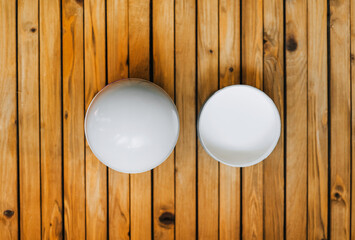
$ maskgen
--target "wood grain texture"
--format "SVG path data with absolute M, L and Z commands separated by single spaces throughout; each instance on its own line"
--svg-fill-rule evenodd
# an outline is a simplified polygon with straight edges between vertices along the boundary
M 308 0 L 308 5 L 308 239 L 327 239 L 328 237 L 328 150 L 328 100 L 327 47 L 327 1 Z
M 149 0 L 129 0 L 129 74 L 131 78 L 142 78 L 148 80 L 150 79 L 150 44 L 150 26 L 149 22 L 150 12 L 150 4 Z M 151 170 L 147 172 L 138 174 L 131 174 L 130 179 L 131 196 L 130 200 L 131 228 L 131 240 L 152 239 L 152 213 L 151 206 L 152 202 L 151 198 L 152 194 Z
M 284 104 L 284 37 L 283 0 L 264 0 L 264 66 L 263 70 L 264 78 L 264 91 L 274 102 L 278 109 L 281 120 L 281 133 L 278 143 L 273 151 L 263 163 L 264 167 L 264 239 L 284 239 L 284 184 Z
M 88 108 L 93 98 L 106 84 L 106 47 L 105 2 L 104 0 L 86 0 L 84 6 L 84 17 L 85 67 L 85 111 Z M 107 239 L 107 167 L 99 161 L 92 152 L 87 142 L 86 143 L 85 155 L 86 187 L 86 239 Z
M 263 88 L 263 0 L 242 0 L 242 83 L 256 87 L 262 90 Z M 262 239 L 264 230 L 263 223 L 264 216 L 263 213 L 263 162 L 256 165 L 242 169 L 242 222 L 243 220 L 242 235 L 243 239 Z
M 150 0 L 129 0 L 129 71 L 130 77 L 135 78 L 141 78 L 149 80 L 150 68 L 150 41 L 150 26 L 149 22 L 150 18 Z
M 114 0 L 107 0 L 107 52 L 108 82 L 110 83 L 120 79 L 127 78 L 129 69 L 128 62 L 128 0 L 122 0 L 118 1 Z M 122 173 L 109 169 L 108 168 L 109 184 L 108 189 L 109 204 L 108 208 L 109 220 L 109 239 L 115 239 L 126 240 L 130 239 L 130 178 L 129 174 Z
M 176 103 L 180 118 L 180 133 L 175 152 L 175 240 L 196 239 L 196 143 L 196 51 L 196 25 L 195 21 L 196 17 L 196 4 L 195 0 L 175 0 L 175 7 L 175 81 Z
M 352 128 L 352 137 L 351 135 L 352 143 L 352 151 L 351 149 L 352 155 L 352 168 L 351 170 L 352 180 L 351 187 L 352 185 L 351 194 L 351 230 L 351 239 L 355 239 L 355 226 L 354 228 L 355 222 L 355 173 L 354 175 L 355 169 L 355 0 L 351 0 L 351 13 L 350 11 L 351 20 L 350 18 L 351 24 L 350 22 L 351 30 L 351 43 L 350 41 L 351 47 L 351 53 L 350 57 L 351 63 L 351 97 L 352 103 L 351 101 L 352 110 L 351 108 L 352 114 L 351 126 Z
M 153 239 L 351 239 L 355 238 L 355 73 L 355 0 L 131 0 L 24 0 L 10 1 L 0 0 L 0 155 L 0 239 Z M 107 84 L 127 77 L 148 79 L 163 87 L 176 102 L 180 117 L 180 135 L 176 148 L 167 161 L 154 170 L 140 174 L 125 174 L 108 169 L 95 158 L 85 140 L 84 129 L 84 113 L 95 94 Z M 273 99 L 281 114 L 282 130 L 278 146 L 263 163 L 242 169 L 225 166 L 212 159 L 201 146 L 196 134 L 196 120 L 202 105 L 209 96 L 220 88 L 239 83 L 251 85 L 261 89 Z
M 219 88 L 222 88 L 231 85 L 240 83 L 240 8 L 240 1 L 228 0 L 220 0 L 219 5 Z M 241 181 L 240 168 L 231 167 L 224 164 L 220 164 L 219 173 L 220 178 L 219 183 L 219 239 L 223 240 L 234 239 L 240 239 L 240 218 L 241 208 L 240 203 Z
M 83 10 L 83 1 L 65 0 L 62 3 L 62 33 L 63 61 L 62 65 L 63 71 L 63 134 L 64 162 L 63 166 L 64 176 L 64 235 L 65 239 L 83 239 L 86 237 L 85 190 L 85 151 L 84 128 L 84 113 L 85 109 L 84 102 L 84 59 Z
M 330 168 L 331 166 L 330 201 L 331 210 L 330 215 L 330 239 L 349 239 L 350 235 L 350 134 L 351 130 L 350 125 L 350 35 L 350 1 L 341 1 L 335 0 L 330 2 L 330 96 L 330 142 Z
M 153 81 L 165 90 L 173 100 L 175 96 L 174 65 L 174 0 L 153 0 L 152 3 L 153 57 Z M 154 239 L 174 239 L 175 221 L 175 151 L 173 151 L 167 159 L 159 166 L 153 170 L 153 213 L 154 235 Z
M 0 0 L 0 31 L 5 34 L 0 35 L 0 50 L 0 123 L 1 121 L 0 130 L 0 232 L 3 240 L 13 239 L 17 239 L 19 234 L 18 230 L 18 179 L 17 128 L 17 101 L 16 92 L 17 88 L 16 37 L 16 1 Z
M 128 78 L 129 65 L 128 52 L 128 33 L 129 35 L 128 16 L 129 18 L 128 0 L 108 0 L 106 9 L 107 13 L 107 51 L 108 79 L 109 83 L 116 81 L 120 79 Z
M 197 60 L 198 68 L 197 91 L 198 89 L 197 103 L 198 111 L 200 111 L 202 106 L 209 96 L 218 89 L 218 78 L 219 80 L 218 70 L 218 1 L 200 0 L 197 5 L 197 47 L 198 53 Z M 218 239 L 219 217 L 218 209 L 219 199 L 218 193 L 219 191 L 219 163 L 209 156 L 203 148 L 199 141 L 197 150 L 198 158 L 198 180 L 197 184 L 198 192 L 198 239 Z
M 41 192 L 42 214 L 42 239 L 63 239 L 63 212 L 62 189 L 62 107 L 62 93 L 61 88 L 62 84 L 61 67 L 61 5 L 60 0 L 52 1 L 41 0 L 39 8 L 40 12 L 40 111 L 41 155 Z
M 20 201 L 20 235 L 21 239 L 41 239 L 41 188 L 40 177 L 41 173 L 40 156 L 40 145 L 39 118 L 40 114 L 39 109 L 39 44 L 38 21 L 38 0 L 25 1 L 21 0 L 18 3 L 18 97 L 19 127 L 19 169 Z
M 307 107 L 307 91 L 308 87 L 307 62 L 307 1 L 285 1 L 286 33 L 285 45 L 286 51 L 286 126 L 286 234 L 286 239 L 307 239 L 307 167 L 308 163 L 307 158 L 308 154 L 307 149 Z

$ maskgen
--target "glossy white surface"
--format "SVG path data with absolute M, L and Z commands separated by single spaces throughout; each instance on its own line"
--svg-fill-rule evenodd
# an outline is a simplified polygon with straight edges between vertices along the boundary
M 142 79 L 127 79 L 117 81 L 108 85 L 99 92 L 92 101 L 87 111 L 85 121 L 85 132 L 88 143 L 95 156 L 103 163 L 114 170 L 127 173 L 135 173 L 144 172 L 152 169 L 162 163 L 170 154 L 173 150 L 177 141 L 179 133 L 179 118 L 177 110 L 173 102 L 164 90 L 153 83 Z
M 198 130 L 200 142 L 211 157 L 227 165 L 238 167 L 244 167 L 253 165 L 263 160 L 272 152 L 276 145 L 280 136 L 281 126 L 280 115 L 273 101 L 263 92 L 253 87 L 246 85 L 233 85 L 222 89 L 213 94 L 206 102 L 201 110 L 198 122 Z

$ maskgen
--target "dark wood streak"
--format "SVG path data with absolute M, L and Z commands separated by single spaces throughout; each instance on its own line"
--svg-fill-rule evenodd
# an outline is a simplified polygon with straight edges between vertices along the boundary
M 92 28 L 92 42 L 93 46 L 97 45 L 96 44 L 95 32 L 93 26 Z M 96 48 L 94 47 L 94 50 L 96 56 Z M 93 25 L 93 23 L 91 24 Z

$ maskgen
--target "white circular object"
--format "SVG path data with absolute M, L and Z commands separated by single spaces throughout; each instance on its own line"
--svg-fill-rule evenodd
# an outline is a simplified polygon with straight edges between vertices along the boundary
M 138 173 L 148 171 L 159 165 L 166 160 L 175 147 L 179 133 L 179 118 L 177 110 L 174 103 L 165 91 L 154 83 L 140 79 L 126 79 L 114 82 L 108 85 L 97 94 L 92 101 L 87 111 L 85 119 L 85 132 L 88 143 L 92 151 L 97 158 L 108 167 L 121 172 L 130 173 Z
M 198 122 L 198 131 L 200 142 L 209 155 L 215 159 L 227 165 L 237 167 L 244 167 L 253 165 L 258 163 L 265 159 L 274 149 L 280 136 L 281 130 L 281 122 L 279 113 L 273 101 L 263 92 L 253 87 L 246 85 L 233 85 L 222 89 L 213 94 L 205 103 L 201 110 Z

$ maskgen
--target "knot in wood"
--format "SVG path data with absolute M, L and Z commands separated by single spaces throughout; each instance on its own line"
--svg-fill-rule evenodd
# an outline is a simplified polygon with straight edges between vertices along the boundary
M 169 212 L 165 212 L 160 215 L 159 220 L 162 224 L 167 225 L 171 225 L 175 223 L 175 218 L 174 214 L 173 214 Z
M 10 218 L 14 215 L 14 211 L 12 210 L 5 210 L 3 214 L 7 217 Z
M 292 35 L 288 37 L 286 44 L 286 49 L 291 52 L 295 51 L 297 49 L 298 45 L 297 41 L 296 40 L 293 35 Z

